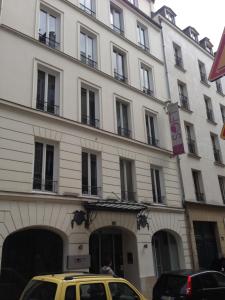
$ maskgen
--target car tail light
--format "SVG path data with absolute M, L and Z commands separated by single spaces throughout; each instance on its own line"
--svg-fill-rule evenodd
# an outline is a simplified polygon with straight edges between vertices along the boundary
M 188 276 L 187 281 L 186 295 L 189 296 L 193 295 L 192 294 L 192 280 L 191 276 Z

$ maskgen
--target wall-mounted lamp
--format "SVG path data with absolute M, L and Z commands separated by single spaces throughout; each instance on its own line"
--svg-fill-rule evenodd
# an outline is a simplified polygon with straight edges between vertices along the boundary
M 143 248 L 144 247 L 146 250 L 148 248 L 148 244 L 144 244 Z

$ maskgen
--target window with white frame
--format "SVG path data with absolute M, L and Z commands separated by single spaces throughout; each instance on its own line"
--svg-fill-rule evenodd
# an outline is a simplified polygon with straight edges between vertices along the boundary
M 165 197 L 163 181 L 163 176 L 161 167 L 151 166 L 150 170 L 151 174 L 152 189 L 153 201 L 155 203 L 165 203 Z
M 173 42 L 174 53 L 175 61 L 175 65 L 178 67 L 183 68 L 183 61 L 182 56 L 181 47 L 174 43 Z
M 212 144 L 213 151 L 215 162 L 222 163 L 222 158 L 219 142 L 218 136 L 215 134 L 211 133 L 210 135 Z
M 98 91 L 88 86 L 84 85 L 82 85 L 81 90 L 81 122 L 83 123 L 94 127 L 99 128 L 99 122 L 100 124 L 99 117 L 99 102 Z
M 192 174 L 194 186 L 196 200 L 200 202 L 205 200 L 205 197 L 203 189 L 203 184 L 201 171 L 197 170 L 192 170 Z
M 99 159 L 98 154 L 87 151 L 82 151 L 82 193 L 83 195 L 96 196 L 100 196 L 101 189 L 99 183 Z
M 125 82 L 127 81 L 126 72 L 125 62 L 126 58 L 125 57 L 125 53 L 121 51 L 115 47 L 113 47 L 113 65 L 114 77 L 118 80 Z
M 204 98 L 206 110 L 207 119 L 212 122 L 214 122 L 214 116 L 213 111 L 211 98 L 210 98 L 206 96 L 204 96 Z
M 208 83 L 207 78 L 205 66 L 205 64 L 200 61 L 198 61 L 200 76 L 202 82 L 204 83 Z
M 152 112 L 146 111 L 145 114 L 146 129 L 147 137 L 147 141 L 149 145 L 156 146 L 158 147 L 159 145 L 159 143 L 157 131 L 157 120 L 156 115 L 151 113 Z
M 187 88 L 186 84 L 180 81 L 178 81 L 178 88 L 180 103 L 181 107 L 185 109 L 189 110 L 189 103 L 188 99 Z
M 39 19 L 39 41 L 53 48 L 59 49 L 60 47 L 60 15 L 57 13 L 47 8 L 41 6 L 40 10 Z
M 154 95 L 153 82 L 153 78 L 152 69 L 143 64 L 141 64 L 141 85 L 142 91 L 148 95 L 152 96 Z
M 121 197 L 122 201 L 131 201 L 131 202 L 136 200 L 134 188 L 133 169 L 133 162 L 130 160 L 125 159 L 121 158 L 120 161 L 120 171 L 121 189 Z
M 225 205 L 225 177 L 223 176 L 218 176 L 218 178 L 220 189 L 223 202 Z
M 124 34 L 123 25 L 123 13 L 121 9 L 112 3 L 110 3 L 110 17 L 111 25 L 114 31 L 118 32 L 118 33 L 123 35 Z
M 97 15 L 96 14 L 96 5 L 95 0 L 80 0 L 80 8 L 86 12 L 87 13 L 93 16 Z
M 59 74 L 53 71 L 48 69 L 48 70 L 41 66 L 38 67 L 37 82 L 37 87 L 36 104 L 36 108 L 46 112 L 54 114 L 59 115 Z
M 223 95 L 223 91 L 222 84 L 220 79 L 217 79 L 216 82 L 216 86 L 217 92 Z
M 130 138 L 132 135 L 130 123 L 130 104 L 126 102 L 119 99 L 117 99 L 116 102 L 116 106 L 117 124 L 117 131 L 119 135 Z
M 220 103 L 220 107 L 222 119 L 223 123 L 225 123 L 225 106 L 221 104 Z
M 88 65 L 92 67 L 97 68 L 97 37 L 83 29 L 84 28 L 81 28 L 80 37 L 80 57 L 81 61 Z
M 147 51 L 149 51 L 149 47 L 148 36 L 147 28 L 143 25 L 138 22 L 137 25 L 137 31 L 138 41 L 138 45 L 142 48 Z
M 33 180 L 33 190 L 47 191 L 52 192 L 57 192 L 56 169 L 56 161 L 55 155 L 56 157 L 55 145 L 50 143 L 45 143 L 37 141 L 36 140 L 35 145 L 34 165 Z
M 189 123 L 185 123 L 185 127 L 187 140 L 188 149 L 189 153 L 196 155 L 197 155 L 197 148 L 195 136 L 194 130 L 194 126 L 193 125 Z

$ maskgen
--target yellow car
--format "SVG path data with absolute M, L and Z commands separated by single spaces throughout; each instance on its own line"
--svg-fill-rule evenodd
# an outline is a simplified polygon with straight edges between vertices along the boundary
M 27 285 L 22 294 L 19 300 L 147 300 L 133 285 L 123 278 L 118 278 L 111 275 L 100 275 L 84 273 L 72 274 L 68 273 L 66 274 L 62 274 L 46 275 L 33 277 L 31 281 Z

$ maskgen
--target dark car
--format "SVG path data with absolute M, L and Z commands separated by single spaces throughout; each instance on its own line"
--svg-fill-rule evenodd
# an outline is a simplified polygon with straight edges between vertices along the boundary
M 216 300 L 225 300 L 225 274 L 215 271 L 201 271 L 197 272 L 189 270 L 181 270 L 179 271 L 175 271 L 162 274 L 157 281 L 153 289 L 153 300 Z

